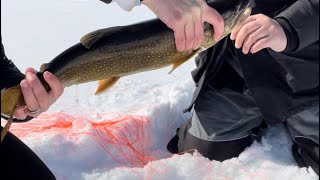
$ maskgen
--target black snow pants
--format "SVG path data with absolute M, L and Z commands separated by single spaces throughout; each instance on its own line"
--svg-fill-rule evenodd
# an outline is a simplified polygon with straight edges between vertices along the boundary
M 26 145 L 14 135 L 12 133 L 8 132 L 5 137 L 1 145 L 1 168 L 0 175 L 1 179 L 6 180 L 48 180 L 52 180 L 56 179 L 52 172 L 48 168 L 38 156 Z M 3 129 L 1 126 L 1 131 Z
M 273 55 L 271 51 L 266 49 L 255 54 L 245 55 L 239 50 L 235 49 L 232 41 L 227 38 L 206 52 L 201 53 L 196 60 L 198 67 L 192 74 L 195 81 L 198 87 L 195 91 L 193 114 L 192 118 L 177 130 L 177 135 L 168 143 L 168 150 L 173 153 L 184 152 L 192 149 L 196 149 L 202 154 L 210 159 L 222 161 L 237 156 L 247 147 L 253 142 L 256 130 L 263 125 L 271 126 L 278 123 L 284 123 L 288 130 L 292 138 L 293 143 L 292 152 L 295 159 L 300 166 L 311 166 L 319 175 L 319 99 L 318 88 L 303 89 L 302 91 L 293 92 L 292 88 L 288 85 L 286 68 L 289 67 L 279 63 L 278 57 Z M 291 71 L 291 76 L 296 76 L 295 79 L 307 79 L 304 81 L 298 81 L 305 83 L 314 79 L 314 84 L 318 83 L 318 78 L 319 68 L 316 62 L 306 62 L 303 57 L 299 58 L 295 57 L 290 59 L 288 55 L 288 59 L 279 59 L 283 62 L 291 63 L 299 66 L 297 71 Z

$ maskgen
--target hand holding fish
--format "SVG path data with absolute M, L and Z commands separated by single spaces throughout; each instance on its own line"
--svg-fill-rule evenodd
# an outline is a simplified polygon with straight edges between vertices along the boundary
M 37 116 L 39 107 L 42 112 L 47 110 L 52 103 L 61 95 L 64 87 L 96 81 L 98 81 L 98 87 L 95 94 L 100 94 L 109 89 L 118 82 L 120 78 L 137 73 L 163 68 L 168 66 L 172 66 L 171 72 L 198 53 L 215 45 L 217 36 L 217 29 L 210 25 L 206 24 L 203 25 L 204 38 L 199 49 L 182 52 L 177 52 L 176 47 L 174 33 L 165 23 L 158 19 L 155 19 L 126 26 L 122 26 L 100 29 L 89 33 L 81 38 L 80 42 L 67 49 L 49 62 L 41 65 L 40 70 L 35 77 L 35 70 L 31 69 L 27 70 L 27 78 L 21 82 L 21 85 L 14 86 L 4 90 L 1 93 L 1 116 L 10 119 L 14 111 L 17 118 L 22 119 L 27 115 Z M 221 38 L 226 36 L 251 14 L 250 0 L 242 0 L 229 7 L 221 9 L 220 12 L 223 18 L 224 30 Z M 19 109 L 15 111 L 17 105 L 29 107 L 27 108 Z M 215 7 L 215 0 L 209 7 Z M 186 0 L 179 0 L 180 3 Z M 171 0 L 170 1 L 175 2 L 178 0 Z M 53 75 L 52 80 L 49 76 Z
M 214 29 L 214 40 L 218 41 L 218 40 L 222 35 L 224 31 L 224 22 L 222 16 L 214 9 L 208 6 L 204 0 L 144 0 L 141 2 L 150 8 L 158 17 L 161 20 L 171 29 L 174 31 L 175 41 L 177 51 L 181 52 L 186 51 L 191 49 L 195 50 L 199 48 L 204 37 L 203 26 L 204 22 L 208 22 L 208 23 L 213 25 Z
M 261 14 L 256 14 L 258 15 L 253 15 L 248 18 L 241 26 L 231 33 L 230 38 L 235 41 L 235 47 L 239 49 L 241 46 L 244 54 L 250 53 L 255 53 L 265 48 L 270 48 L 278 53 L 286 49 L 287 43 L 287 38 L 285 33 L 283 29 L 278 22 L 272 19 L 265 15 Z
M 36 117 L 42 112 L 46 111 L 63 93 L 63 88 L 61 83 L 56 76 L 49 72 L 44 72 L 44 78 L 49 85 L 51 89 L 48 93 L 43 86 L 35 73 L 36 71 L 32 68 L 27 68 L 25 74 L 26 74 L 26 78 L 20 82 L 21 90 L 26 104 L 24 107 L 20 107 L 16 108 L 14 116 L 18 119 L 24 119 L 28 116 Z
M 215 45 L 221 38 L 225 37 L 251 14 L 250 0 L 242 0 L 232 6 L 221 10 L 221 20 L 218 13 L 200 0 L 195 0 L 191 4 L 189 0 L 159 0 L 159 6 L 152 6 L 153 2 L 158 0 L 145 0 L 157 13 L 158 7 L 163 8 L 160 12 L 165 13 L 168 7 L 175 10 L 166 14 L 170 16 L 159 16 L 167 18 L 180 17 L 173 24 L 174 33 L 164 22 L 170 22 L 156 19 L 134 24 L 133 25 L 113 27 L 94 31 L 81 38 L 80 42 L 69 48 L 60 54 L 50 62 L 41 65 L 39 73 L 35 74 L 35 69 L 28 69 L 26 73 L 27 78 L 20 83 L 21 85 L 14 86 L 1 91 L 1 117 L 9 119 L 1 133 L 2 141 L 10 126 L 13 121 L 13 114 L 16 118 L 23 119 L 28 115 L 35 117 L 42 111 L 46 111 L 51 105 L 62 93 L 64 87 L 68 87 L 76 84 L 81 84 L 94 81 L 98 81 L 98 87 L 95 94 L 100 94 L 115 85 L 120 78 L 126 76 L 137 73 L 172 66 L 170 73 L 178 67 L 196 54 Z M 193 35 L 198 32 L 202 32 L 201 48 L 197 49 L 194 40 L 190 41 L 188 36 L 184 34 Z M 177 45 L 180 51 L 190 47 L 189 41 L 196 50 L 191 50 L 183 52 L 177 52 L 176 47 Z M 186 18 L 181 18 L 183 12 L 188 12 Z M 192 12 L 198 15 L 196 21 L 192 16 Z M 196 23 L 203 29 L 195 31 L 196 27 Z M 184 48 L 181 49 L 176 42 L 179 42 Z M 214 24 L 213 26 L 202 23 L 207 22 Z M 160 6 L 165 1 L 169 6 L 164 5 Z M 17 105 L 26 107 L 17 109 Z M 214 0 L 210 7 L 215 7 Z M 188 25 L 191 21 L 191 30 Z M 221 23 L 223 27 L 221 32 L 220 27 Z M 182 36 L 184 41 L 179 40 Z M 205 15 L 206 12 L 212 15 Z M 177 32 L 176 26 L 179 27 Z

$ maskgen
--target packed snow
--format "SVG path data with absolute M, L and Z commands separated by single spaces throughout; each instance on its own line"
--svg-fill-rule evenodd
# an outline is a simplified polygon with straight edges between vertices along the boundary
M 261 179 L 314 180 L 319 178 L 310 168 L 299 168 L 292 157 L 291 150 L 291 141 L 285 129 L 280 125 L 266 130 L 261 142 L 255 142 L 238 157 L 223 162 L 211 161 L 197 153 L 189 154 L 173 155 L 166 150 L 167 143 L 174 136 L 176 129 L 190 117 L 191 113 L 182 114 L 182 110 L 189 105 L 195 88 L 190 73 L 196 67 L 193 58 L 169 75 L 170 67 L 150 72 L 145 72 L 122 78 L 112 89 L 98 96 L 93 95 L 97 86 L 96 82 L 66 88 L 61 98 L 47 111 L 34 120 L 27 123 L 12 125 L 11 130 L 37 154 L 53 172 L 58 179 L 65 180 L 76 180 L 80 179 L 95 180 L 173 179 L 177 180 L 210 179 Z M 148 19 L 155 18 L 154 14 L 145 7 L 137 7 L 129 13 L 121 9 L 114 3 L 107 5 L 97 0 L 1 0 L 1 33 L 7 56 L 23 71 L 29 66 L 39 69 L 40 65 L 49 61 L 67 48 L 78 42 L 83 35 L 97 29 L 130 24 Z

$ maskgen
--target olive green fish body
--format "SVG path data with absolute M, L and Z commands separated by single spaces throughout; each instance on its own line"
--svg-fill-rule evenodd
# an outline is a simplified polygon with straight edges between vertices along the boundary
M 47 70 L 55 74 L 62 82 L 64 86 L 69 86 L 75 84 L 79 84 L 103 79 L 108 77 L 119 76 L 125 76 L 140 72 L 157 69 L 169 66 L 180 60 L 189 58 L 196 53 L 196 51 L 178 52 L 175 50 L 175 46 L 173 32 L 168 29 L 160 20 L 153 20 L 131 26 L 122 27 L 110 33 L 108 30 L 99 30 L 98 33 L 102 33 L 101 37 L 88 48 L 87 48 L 80 43 L 72 47 L 66 51 L 49 63 L 45 65 L 42 71 Z
M 121 77 L 137 73 L 158 69 L 172 65 L 172 71 L 180 65 L 184 63 L 194 55 L 212 46 L 216 43 L 213 39 L 213 27 L 205 22 L 204 29 L 205 37 L 199 50 L 191 50 L 184 52 L 177 52 L 176 50 L 173 31 L 158 19 L 138 23 L 133 25 L 98 30 L 88 34 L 81 39 L 81 43 L 76 44 L 65 51 L 48 63 L 41 66 L 40 74 L 45 71 L 49 71 L 56 75 L 65 87 L 94 81 L 98 81 L 98 88 L 96 94 L 103 92 L 114 85 Z M 251 11 L 249 0 L 242 0 L 230 8 L 222 10 L 221 12 L 225 25 L 225 29 L 222 38 L 228 35 L 232 30 L 249 16 Z M 1 114 L 5 116 L 9 116 L 16 104 L 24 105 L 23 98 L 20 98 L 22 94 L 19 85 L 5 90 L 1 94 Z M 41 75 L 39 77 L 46 90 L 50 89 L 48 85 L 43 79 Z
M 157 69 L 184 62 L 197 53 L 210 47 L 216 43 L 213 39 L 213 27 L 205 23 L 205 38 L 202 44 L 202 48 L 198 50 L 192 50 L 185 52 L 180 52 L 176 51 L 173 31 L 158 19 L 155 19 L 132 25 L 127 26 L 104 29 L 93 32 L 87 35 L 82 39 L 82 43 L 76 45 L 67 50 L 42 69 L 53 72 L 62 82 L 65 87 L 103 79 L 110 77 L 121 77 L 141 72 Z M 244 0 L 243 2 L 221 14 L 225 23 L 225 31 L 222 38 L 229 34 L 231 31 L 239 22 L 240 17 L 248 6 Z

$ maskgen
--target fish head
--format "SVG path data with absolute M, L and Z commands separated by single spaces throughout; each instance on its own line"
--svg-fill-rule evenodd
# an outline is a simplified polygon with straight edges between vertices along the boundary
M 251 1 L 240 1 L 238 5 L 233 8 L 231 8 L 220 14 L 223 18 L 224 22 L 224 30 L 223 34 L 219 40 L 215 41 L 213 37 L 214 33 L 214 29 L 213 26 L 207 23 L 204 24 L 204 39 L 201 45 L 201 50 L 205 50 L 213 46 L 219 41 L 225 37 L 242 24 L 250 15 L 252 10 L 251 6 Z

